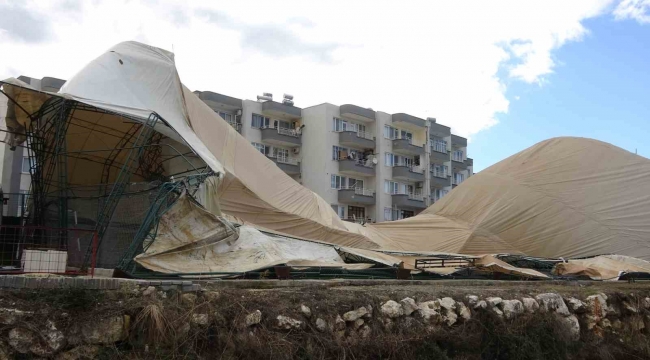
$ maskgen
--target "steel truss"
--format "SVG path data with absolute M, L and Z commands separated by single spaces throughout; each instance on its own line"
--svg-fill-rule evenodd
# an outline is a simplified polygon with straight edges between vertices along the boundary
M 189 187 L 197 188 L 200 181 L 213 174 L 207 165 L 195 166 L 191 160 L 198 157 L 187 143 L 182 143 L 190 150 L 182 151 L 165 141 L 166 137 L 153 128 L 169 126 L 158 114 L 152 113 L 146 121 L 127 115 L 97 108 L 74 100 L 52 97 L 45 102 L 38 111 L 30 114 L 14 100 L 9 100 L 16 105 L 16 111 L 24 111 L 31 120 L 25 131 L 26 144 L 30 165 L 31 184 L 29 209 L 24 223 L 34 226 L 49 226 L 65 229 L 69 228 L 70 203 L 77 200 L 95 202 L 96 214 L 84 214 L 92 223 L 98 235 L 98 246 L 102 242 L 118 204 L 123 197 L 134 193 L 127 190 L 134 175 L 146 183 L 159 183 L 159 193 L 170 189 L 169 180 L 173 176 L 178 179 L 191 178 L 194 185 Z M 72 184 L 68 178 L 69 162 L 72 158 L 101 165 L 101 174 L 97 173 L 98 185 Z M 78 130 L 92 132 L 112 140 L 106 149 L 76 150 L 68 147 L 71 126 Z M 185 164 L 176 174 L 165 173 L 165 163 L 175 159 L 183 159 Z M 143 228 L 150 229 L 158 218 L 146 215 L 137 236 L 141 244 Z M 121 121 L 120 126 L 113 127 L 100 121 L 103 115 L 117 116 Z M 97 113 L 99 121 L 90 120 L 81 113 Z M 92 254 L 88 252 L 84 262 L 87 267 Z M 157 199 L 150 210 L 156 206 L 165 208 Z M 170 148 L 170 154 L 163 154 L 163 147 Z M 61 241 L 67 241 L 67 234 L 60 234 Z M 187 187 L 190 182 L 181 182 Z

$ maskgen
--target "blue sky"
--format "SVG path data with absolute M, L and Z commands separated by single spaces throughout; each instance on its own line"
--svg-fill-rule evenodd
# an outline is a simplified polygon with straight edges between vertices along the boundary
M 498 114 L 499 124 L 473 135 L 469 151 L 475 159 L 476 170 L 483 169 L 542 140 L 560 136 L 590 137 L 610 143 L 633 152 L 637 149 L 639 155 L 650 158 L 650 24 L 643 25 L 633 21 L 616 21 L 610 16 L 602 16 L 582 22 L 589 32 L 581 41 L 568 44 L 556 51 L 553 56 L 558 64 L 540 85 L 523 83 L 512 79 L 508 81 L 506 95 L 510 102 L 508 114 Z

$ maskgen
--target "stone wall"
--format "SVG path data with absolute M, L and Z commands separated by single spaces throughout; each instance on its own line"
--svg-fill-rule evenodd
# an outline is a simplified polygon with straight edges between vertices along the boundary
M 154 357 L 173 358 L 189 352 L 198 357 L 219 351 L 231 358 L 256 358 L 267 347 L 280 358 L 304 357 L 304 351 L 315 351 L 319 358 L 339 357 L 341 351 L 353 354 L 355 358 L 375 358 L 392 352 L 394 357 L 417 357 L 419 347 L 433 347 L 449 358 L 490 358 L 484 347 L 498 358 L 518 358 L 522 355 L 500 350 L 508 344 L 482 343 L 490 336 L 529 341 L 539 347 L 539 330 L 551 333 L 545 341 L 562 342 L 566 348 L 588 352 L 613 339 L 621 351 L 646 356 L 638 344 L 648 344 L 647 331 L 650 326 L 650 297 L 644 292 L 602 292 L 565 295 L 561 292 L 515 293 L 511 296 L 495 296 L 481 292 L 457 291 L 446 297 L 414 292 L 413 296 L 404 296 L 402 291 L 336 289 L 332 288 L 266 291 L 254 289 L 217 288 L 188 283 L 168 283 L 121 281 L 118 290 L 93 290 L 69 288 L 5 290 L 0 295 L 0 360 L 24 356 L 65 359 L 128 357 Z M 534 331 L 529 328 L 541 323 L 552 325 Z M 478 337 L 473 333 L 485 328 L 492 329 Z M 407 347 L 397 345 L 403 342 L 411 345 Z

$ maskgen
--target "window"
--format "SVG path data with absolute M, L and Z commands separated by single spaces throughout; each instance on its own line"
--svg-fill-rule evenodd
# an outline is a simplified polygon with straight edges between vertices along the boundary
M 348 181 L 349 187 L 357 189 L 363 189 L 364 187 L 364 181 L 359 179 L 349 178 Z
M 282 129 L 292 129 L 296 127 L 291 125 L 293 124 L 292 123 L 288 121 L 276 120 L 274 122 L 274 128 L 278 128 L 278 127 Z
M 452 160 L 460 162 L 464 161 L 463 160 L 464 154 L 462 150 L 455 150 L 452 155 Z
M 338 159 L 347 157 L 348 153 L 348 149 L 346 148 L 341 147 L 337 146 L 333 146 L 332 157 L 333 160 L 340 160 Z
M 407 191 L 405 192 L 408 194 L 413 195 L 415 194 L 414 190 L 414 186 L 412 185 L 407 185 L 406 188 Z
M 285 162 L 289 157 L 289 150 L 287 149 L 278 148 L 274 147 L 273 150 L 274 157 L 275 157 L 280 161 L 284 160 Z
M 464 180 L 464 174 L 462 173 L 454 173 L 454 182 L 455 184 L 459 184 L 463 182 Z
M 334 189 L 338 189 L 345 188 L 346 186 L 346 177 L 337 175 L 331 175 L 331 188 Z
M 392 219 L 392 209 L 390 208 L 384 208 L 384 220 L 387 221 L 391 221 Z
M 365 219 L 365 208 L 361 207 L 353 206 L 348 206 L 348 218 L 360 221 Z
M 252 114 L 252 118 L 251 127 L 256 128 L 258 128 L 269 127 L 270 119 L 267 117 L 262 116 L 257 114 Z
M 344 206 L 336 205 L 331 205 L 333 210 L 336 212 L 339 217 L 339 218 L 344 219 L 345 217 L 345 208 Z
M 445 165 L 435 164 L 431 164 L 430 167 L 430 172 L 431 170 L 433 176 L 442 178 L 447 177 L 448 169 L 449 168 Z
M 394 166 L 394 155 L 390 153 L 385 153 L 385 165 L 388 166 Z
M 395 139 L 399 138 L 399 130 L 387 125 L 385 125 L 384 128 L 384 137 L 388 139 Z
M 261 153 L 265 155 L 269 155 L 270 151 L 270 147 L 263 144 L 252 142 L 251 144 Z
M 385 153 L 385 165 L 388 166 L 405 166 L 410 167 L 414 164 L 414 159 L 412 158 L 407 157 L 390 153 Z
M 27 211 L 28 202 L 29 198 L 29 190 L 20 190 L 19 200 L 18 204 L 19 204 L 17 212 L 17 216 L 23 216 L 25 211 Z
M 217 112 L 219 116 L 229 123 L 233 123 L 233 115 L 231 114 L 220 111 L 214 111 Z
M 410 141 L 408 142 L 411 142 L 413 137 L 412 133 L 409 132 L 404 130 L 401 130 L 400 133 L 400 139 L 406 139 Z
M 333 131 L 346 131 L 347 129 L 347 125 L 348 125 L 347 121 L 343 120 L 339 118 L 334 117 L 333 120 Z
M 432 138 L 432 145 L 431 145 L 433 150 L 438 152 L 447 153 L 447 143 L 445 140 L 438 138 Z
M 414 212 L 412 211 L 402 210 L 398 210 L 399 212 L 399 219 L 404 219 L 409 218 L 414 216 Z
M 438 201 L 448 193 L 448 191 L 443 189 L 432 189 L 432 196 L 434 200 L 434 201 Z
M 26 173 L 29 174 L 30 172 L 30 168 L 32 167 L 33 163 L 34 162 L 30 161 L 30 158 L 26 156 L 23 157 L 22 166 L 22 170 L 21 168 L 22 173 Z
M 404 185 L 393 181 L 387 180 L 385 180 L 384 187 L 384 189 L 385 193 L 390 194 L 399 194 L 400 192 L 400 187 L 404 187 Z

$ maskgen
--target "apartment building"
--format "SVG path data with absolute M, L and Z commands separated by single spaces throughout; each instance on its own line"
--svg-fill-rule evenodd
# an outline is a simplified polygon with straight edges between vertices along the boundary
M 302 109 L 294 106 L 291 98 L 285 97 L 282 102 L 274 102 L 270 96 L 261 96 L 265 101 L 242 100 L 208 91 L 195 91 L 194 93 L 248 140 L 256 148 L 274 162 L 291 177 L 300 182 L 301 166 L 300 160 L 302 145 Z
M 207 91 L 196 91 L 197 95 L 247 139 L 261 152 L 270 158 L 289 175 L 327 200 L 342 219 L 359 222 L 377 222 L 407 218 L 415 215 L 444 196 L 473 173 L 473 160 L 467 157 L 467 139 L 451 134 L 450 128 L 438 123 L 432 118 L 423 119 L 406 113 L 390 114 L 351 104 L 339 106 L 327 103 L 301 109 L 293 105 L 293 97 L 285 97 L 282 102 L 274 102 L 269 93 L 258 97 L 258 101 L 242 100 Z
M 28 195 L 31 184 L 30 167 L 30 163 L 27 148 L 23 147 L 11 148 L 5 143 L 2 147 L 1 186 L 3 197 L 3 216 L 21 216 L 25 209 Z M 48 76 L 41 79 L 36 79 L 25 76 L 19 76 L 18 79 L 28 84 L 37 90 L 51 92 L 58 92 L 66 81 Z M 0 101 L 0 120 L 3 133 L 2 137 L 4 140 L 7 135 L 5 119 L 6 113 L 6 103 L 8 100 L 4 96 Z

